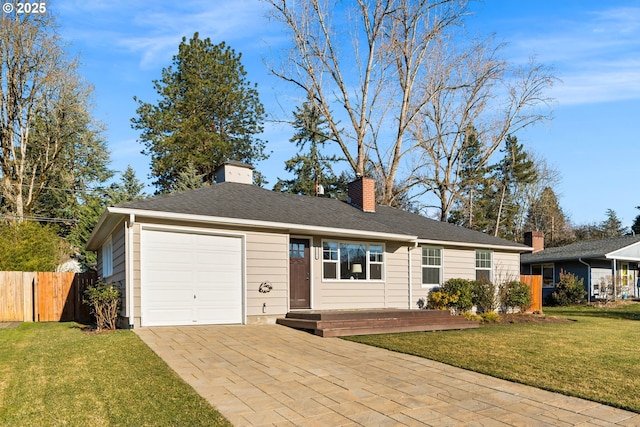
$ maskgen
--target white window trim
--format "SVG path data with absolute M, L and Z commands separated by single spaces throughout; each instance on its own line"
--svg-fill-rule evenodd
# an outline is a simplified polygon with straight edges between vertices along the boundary
M 435 287 L 441 286 L 443 279 L 444 254 L 444 250 L 442 247 L 432 246 L 421 246 L 421 254 L 420 252 L 421 260 L 421 276 L 420 274 L 421 287 L 427 289 L 431 289 Z M 424 249 L 436 249 L 440 251 L 440 265 L 438 266 L 439 270 L 439 277 L 438 279 L 439 283 L 429 284 L 422 282 L 423 272 L 423 268 L 435 268 L 435 266 L 423 264 L 423 259 Z
M 353 282 L 362 283 L 367 283 L 371 282 L 376 283 L 384 283 L 386 280 L 386 248 L 385 243 L 369 241 L 352 241 L 344 240 L 322 239 L 320 249 L 322 266 L 323 266 L 321 274 L 322 282 L 336 282 L 349 283 Z M 340 262 L 340 244 L 348 244 L 365 245 L 366 249 L 365 259 L 366 261 L 366 279 L 341 279 Z M 381 279 L 370 279 L 370 267 L 371 263 L 370 258 L 370 252 L 369 248 L 371 245 L 376 246 L 381 246 L 383 258 L 382 262 L 374 262 L 374 264 L 382 264 L 382 275 Z M 338 243 L 338 260 L 324 260 L 323 254 L 325 241 L 327 243 Z M 324 277 L 324 263 L 336 263 L 336 279 Z
M 113 248 L 112 237 L 110 236 L 105 242 L 102 247 L 102 274 L 103 278 L 110 277 L 113 273 Z
M 494 252 L 490 250 L 480 249 L 476 249 L 474 255 L 474 263 L 476 275 L 476 279 L 477 277 L 477 272 L 478 270 L 483 271 L 489 271 L 489 279 L 492 283 L 493 282 L 494 276 L 493 272 L 494 260 Z M 491 264 L 489 268 L 483 267 L 478 267 L 477 264 L 478 258 L 478 254 L 479 252 L 483 252 L 487 253 L 488 252 L 490 256 L 489 259 Z
M 530 269 L 530 273 L 533 274 L 533 267 L 536 266 L 540 266 L 541 270 L 541 275 L 543 278 L 542 287 L 545 288 L 551 288 L 555 287 L 555 264 L 553 263 L 540 263 L 538 264 L 531 264 Z M 544 280 L 544 269 L 547 268 L 551 268 L 552 270 L 552 275 L 553 279 L 551 285 L 545 285 Z

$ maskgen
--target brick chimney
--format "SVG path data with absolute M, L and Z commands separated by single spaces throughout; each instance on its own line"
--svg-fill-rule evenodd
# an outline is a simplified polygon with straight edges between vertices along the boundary
M 375 213 L 375 182 L 373 178 L 358 177 L 356 180 L 348 184 L 347 191 L 347 202 L 365 212 Z
M 544 233 L 540 231 L 528 231 L 530 232 L 525 232 L 524 237 L 524 244 L 533 248 L 533 253 L 535 253 L 544 250 Z

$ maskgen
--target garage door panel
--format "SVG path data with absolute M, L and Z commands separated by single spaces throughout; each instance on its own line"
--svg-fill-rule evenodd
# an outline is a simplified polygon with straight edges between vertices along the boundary
M 219 324 L 242 323 L 242 238 L 234 237 L 143 229 L 141 238 L 142 296 L 142 322 L 143 326 L 162 325 Z

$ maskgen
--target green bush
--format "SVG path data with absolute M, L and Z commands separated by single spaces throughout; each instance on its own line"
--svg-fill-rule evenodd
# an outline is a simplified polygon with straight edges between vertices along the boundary
M 84 296 L 83 301 L 90 306 L 91 312 L 95 317 L 97 330 L 100 331 L 104 329 L 112 330 L 116 330 L 116 323 L 120 302 L 120 291 L 112 284 L 108 284 L 102 281 L 99 281 L 88 287 L 84 292 Z
M 488 311 L 490 312 L 485 312 L 480 315 L 483 323 L 499 323 L 501 319 L 500 315 L 494 311 Z
M 64 259 L 68 253 L 68 248 L 52 227 L 41 225 L 35 222 L 23 221 L 25 222 L 12 224 L 0 223 L 0 271 L 53 271 Z
M 448 280 L 440 287 L 439 291 L 449 295 L 454 295 L 458 292 L 458 300 L 452 303 L 448 306 L 454 308 L 460 312 L 464 312 L 470 310 L 473 306 L 473 298 L 472 294 L 471 281 L 464 279 L 454 278 Z
M 480 281 L 476 280 L 471 282 L 472 300 L 473 304 L 477 307 L 478 312 L 484 313 L 493 312 L 497 308 L 496 293 L 496 287 L 493 283 L 486 281 Z
M 499 289 L 500 303 L 505 312 L 517 308 L 521 311 L 525 311 L 530 305 L 532 300 L 531 289 L 527 284 L 519 281 L 510 281 L 502 284 Z
M 467 320 L 472 321 L 476 321 L 481 323 L 483 320 L 481 316 L 472 312 L 468 311 L 469 312 L 464 312 L 463 315 Z
M 581 304 L 585 302 L 586 294 L 583 283 L 583 279 L 578 280 L 576 274 L 561 271 L 559 275 L 560 279 L 559 283 L 556 284 L 556 288 L 549 298 L 549 302 L 554 305 L 564 306 Z
M 439 310 L 445 310 L 453 304 L 454 304 L 458 301 L 459 293 L 456 293 L 452 295 L 439 291 L 433 291 L 428 294 L 427 304 L 428 308 Z

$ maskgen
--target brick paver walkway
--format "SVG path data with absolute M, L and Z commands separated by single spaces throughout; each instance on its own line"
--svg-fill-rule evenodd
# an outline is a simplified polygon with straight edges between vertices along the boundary
M 640 415 L 599 404 L 497 379 L 417 357 L 397 353 L 335 338 L 323 338 L 277 325 L 245 326 L 143 327 L 136 330 L 139 336 L 184 379 L 236 426 L 504 426 L 640 426 Z

